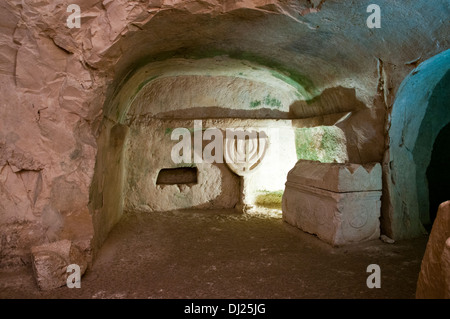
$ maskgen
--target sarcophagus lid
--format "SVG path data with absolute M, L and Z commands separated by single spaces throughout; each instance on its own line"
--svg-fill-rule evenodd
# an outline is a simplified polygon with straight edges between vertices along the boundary
M 364 165 L 348 163 L 323 163 L 315 161 L 303 160 L 299 160 L 296 164 L 293 169 L 289 171 L 287 178 L 287 183 L 299 184 L 339 193 L 370 191 L 378 191 L 382 189 L 382 174 L 381 165 L 377 163 L 364 164 Z

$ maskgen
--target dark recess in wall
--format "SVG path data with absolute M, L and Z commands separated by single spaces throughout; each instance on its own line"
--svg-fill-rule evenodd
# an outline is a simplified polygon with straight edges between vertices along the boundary
M 183 167 L 181 168 L 173 168 L 161 169 L 158 175 L 156 183 L 158 185 L 166 185 L 187 184 L 198 184 L 197 177 L 197 173 L 198 171 L 196 167 Z

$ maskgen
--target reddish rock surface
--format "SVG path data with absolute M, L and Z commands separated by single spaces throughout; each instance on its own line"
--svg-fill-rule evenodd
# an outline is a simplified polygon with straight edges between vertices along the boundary
M 440 205 L 427 245 L 424 257 L 422 262 L 421 269 L 417 285 L 416 298 L 426 299 L 450 298 L 450 200 Z

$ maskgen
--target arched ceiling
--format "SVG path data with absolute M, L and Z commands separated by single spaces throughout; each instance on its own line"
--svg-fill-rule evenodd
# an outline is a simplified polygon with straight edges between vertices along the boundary
M 374 1 L 334 0 L 289 0 L 285 1 L 265 0 L 225 1 L 203 0 L 152 0 L 148 1 L 110 0 L 97 1 L 85 0 L 71 1 L 81 7 L 81 28 L 68 29 L 65 23 L 68 15 L 66 1 L 28 1 L 8 0 L 6 6 L 14 13 L 20 6 L 20 18 L 29 29 L 51 38 L 56 45 L 80 58 L 83 64 L 96 76 L 105 77 L 108 89 L 107 96 L 107 105 L 127 78 L 141 67 L 150 63 L 176 58 L 201 59 L 223 56 L 236 60 L 248 61 L 278 72 L 300 87 L 306 100 L 315 99 L 327 89 L 340 94 L 332 94 L 329 100 L 337 100 L 340 104 L 339 96 L 348 94 L 335 89 L 340 87 L 354 91 L 355 101 L 371 107 L 376 94 L 384 94 L 388 104 L 393 101 L 386 96 L 396 91 L 403 78 L 419 63 L 449 48 L 448 37 L 450 30 L 448 18 L 450 12 L 449 1 L 407 0 L 376 0 L 381 9 L 381 29 L 369 29 L 365 23 L 369 15 L 366 8 Z M 305 104 L 295 109 L 302 117 L 329 112 L 321 110 L 321 106 L 303 111 Z M 19 27 L 14 36 L 20 38 L 24 31 Z
M 142 116 L 174 118 L 237 117 L 259 117 L 284 118 L 288 117 L 293 102 L 306 100 L 310 95 L 303 87 L 288 77 L 277 71 L 243 60 L 236 60 L 225 57 L 216 57 L 201 59 L 171 59 L 150 63 L 141 68 L 125 79 L 123 84 L 106 109 L 106 116 L 111 119 L 122 122 L 128 122 Z
M 302 99 L 309 100 L 319 96 L 324 90 L 342 87 L 355 90 L 355 101 L 371 106 L 381 82 L 386 92 L 395 91 L 404 76 L 419 63 L 448 47 L 449 26 L 447 17 L 450 12 L 448 1 L 378 1 L 381 11 L 381 29 L 369 29 L 366 24 L 368 1 L 253 1 L 235 2 L 189 1 L 161 2 L 154 6 L 133 2 L 126 6 L 119 1 L 104 2 L 96 10 L 104 10 L 94 18 L 86 19 L 92 28 L 81 33 L 88 49 L 83 52 L 87 63 L 95 68 L 113 70 L 115 81 L 108 94 L 110 98 L 127 77 L 146 64 L 171 59 L 206 59 L 218 56 L 227 56 L 231 59 L 245 61 L 259 65 L 282 75 L 302 90 Z M 296 109 L 300 117 L 312 116 L 323 113 L 319 107 L 316 111 L 301 112 L 302 107 Z M 99 20 L 104 24 L 100 29 Z
M 426 170 L 430 162 L 434 142 L 440 131 L 450 120 L 449 95 L 448 89 L 450 82 L 450 49 L 423 63 L 412 72 L 408 76 L 402 84 L 399 90 L 392 114 L 391 128 L 389 133 L 390 143 L 389 163 L 392 177 L 388 180 L 393 206 L 396 211 L 407 211 L 407 214 L 393 216 L 393 228 L 397 227 L 401 236 L 407 231 L 419 233 L 420 224 L 416 221 L 429 222 L 428 185 L 426 178 Z

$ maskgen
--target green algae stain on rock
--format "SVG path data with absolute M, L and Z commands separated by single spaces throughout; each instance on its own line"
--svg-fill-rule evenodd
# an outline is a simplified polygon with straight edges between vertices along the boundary
M 255 108 L 261 105 L 262 102 L 259 100 L 254 100 L 250 102 L 250 108 Z
M 268 94 L 261 100 L 254 100 L 250 102 L 250 108 L 255 108 L 259 106 L 266 106 L 271 108 L 275 108 L 277 109 L 282 107 L 282 102 L 278 99 L 270 96 L 272 95 Z
M 318 161 L 325 163 L 339 162 L 340 163 L 345 162 L 348 158 L 346 148 L 346 141 L 342 131 L 338 128 L 333 126 L 320 126 L 322 127 L 304 128 L 297 128 L 295 134 L 295 139 L 297 158 L 300 159 Z

